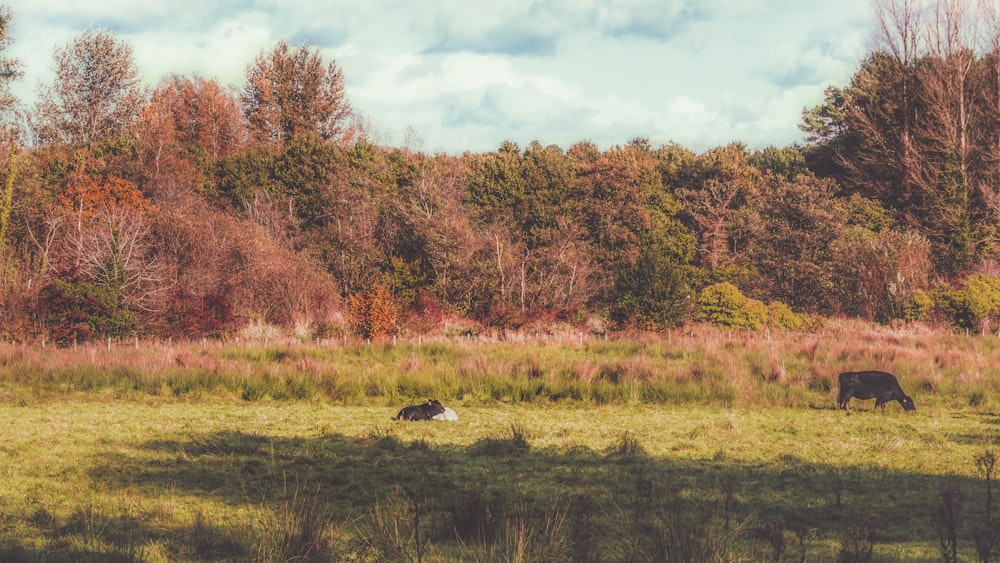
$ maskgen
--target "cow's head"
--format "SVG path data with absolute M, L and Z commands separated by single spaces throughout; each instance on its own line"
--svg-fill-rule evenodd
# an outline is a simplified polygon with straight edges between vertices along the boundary
M 915 411 L 916 409 L 913 400 L 909 397 L 904 395 L 899 401 L 905 411 Z
M 431 416 L 444 413 L 445 411 L 444 407 L 439 401 L 435 399 L 431 399 L 425 404 L 425 408 L 429 410 L 431 414 Z

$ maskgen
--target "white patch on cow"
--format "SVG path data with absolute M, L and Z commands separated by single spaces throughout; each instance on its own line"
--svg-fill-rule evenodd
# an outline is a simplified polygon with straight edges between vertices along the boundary
M 433 420 L 448 421 L 457 421 L 458 417 L 457 413 L 449 407 L 444 407 L 445 411 L 442 413 L 433 416 Z

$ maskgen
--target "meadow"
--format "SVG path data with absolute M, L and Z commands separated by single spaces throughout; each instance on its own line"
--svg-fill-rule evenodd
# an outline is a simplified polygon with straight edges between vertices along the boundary
M 820 334 L 736 334 L 702 327 L 622 339 L 580 334 L 403 340 L 388 342 L 117 343 L 63 348 L 6 344 L 0 349 L 0 561 L 887 561 L 994 560 L 1000 552 L 1000 520 L 995 503 L 1000 402 L 1000 339 L 989 336 L 845 325 Z M 852 413 L 835 410 L 836 374 L 853 368 L 893 371 L 918 408 L 907 414 L 894 401 L 884 413 L 871 411 L 873 401 L 857 402 Z M 435 397 L 458 412 L 458 422 L 411 423 L 391 420 L 400 407 Z

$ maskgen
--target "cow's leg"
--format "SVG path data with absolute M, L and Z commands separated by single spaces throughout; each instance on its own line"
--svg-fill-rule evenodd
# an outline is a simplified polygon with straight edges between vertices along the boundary
M 849 402 L 853 394 L 853 390 L 841 386 L 838 392 L 838 409 L 850 410 L 849 406 Z

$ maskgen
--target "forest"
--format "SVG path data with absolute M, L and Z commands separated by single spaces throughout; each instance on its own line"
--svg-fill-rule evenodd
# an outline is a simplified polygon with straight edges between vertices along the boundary
M 487 153 L 435 154 L 382 145 L 363 114 L 352 108 L 341 68 L 314 48 L 282 41 L 262 51 L 247 67 L 245 84 L 237 91 L 205 76 L 164 76 L 152 91 L 142 86 L 131 47 L 106 29 L 87 29 L 54 52 L 54 83 L 40 86 L 37 101 L 27 108 L 9 92 L 22 71 L 19 60 L 0 59 L 2 134 L 0 149 L 0 337 L 6 341 L 71 343 L 124 338 L 225 338 L 248 326 L 271 326 L 307 338 L 511 330 L 660 331 L 703 320 L 734 329 L 808 330 L 835 316 L 892 325 L 913 322 L 984 332 L 995 332 L 1000 310 L 1000 14 L 988 5 L 954 0 L 886 0 L 875 4 L 876 43 L 847 84 L 828 86 L 822 104 L 802 110 L 803 144 L 752 150 L 738 141 L 697 153 L 676 143 L 637 138 L 606 149 L 584 139 L 567 148 L 535 142 L 523 147 L 509 140 Z M 0 55 L 11 45 L 11 10 L 0 9 Z

